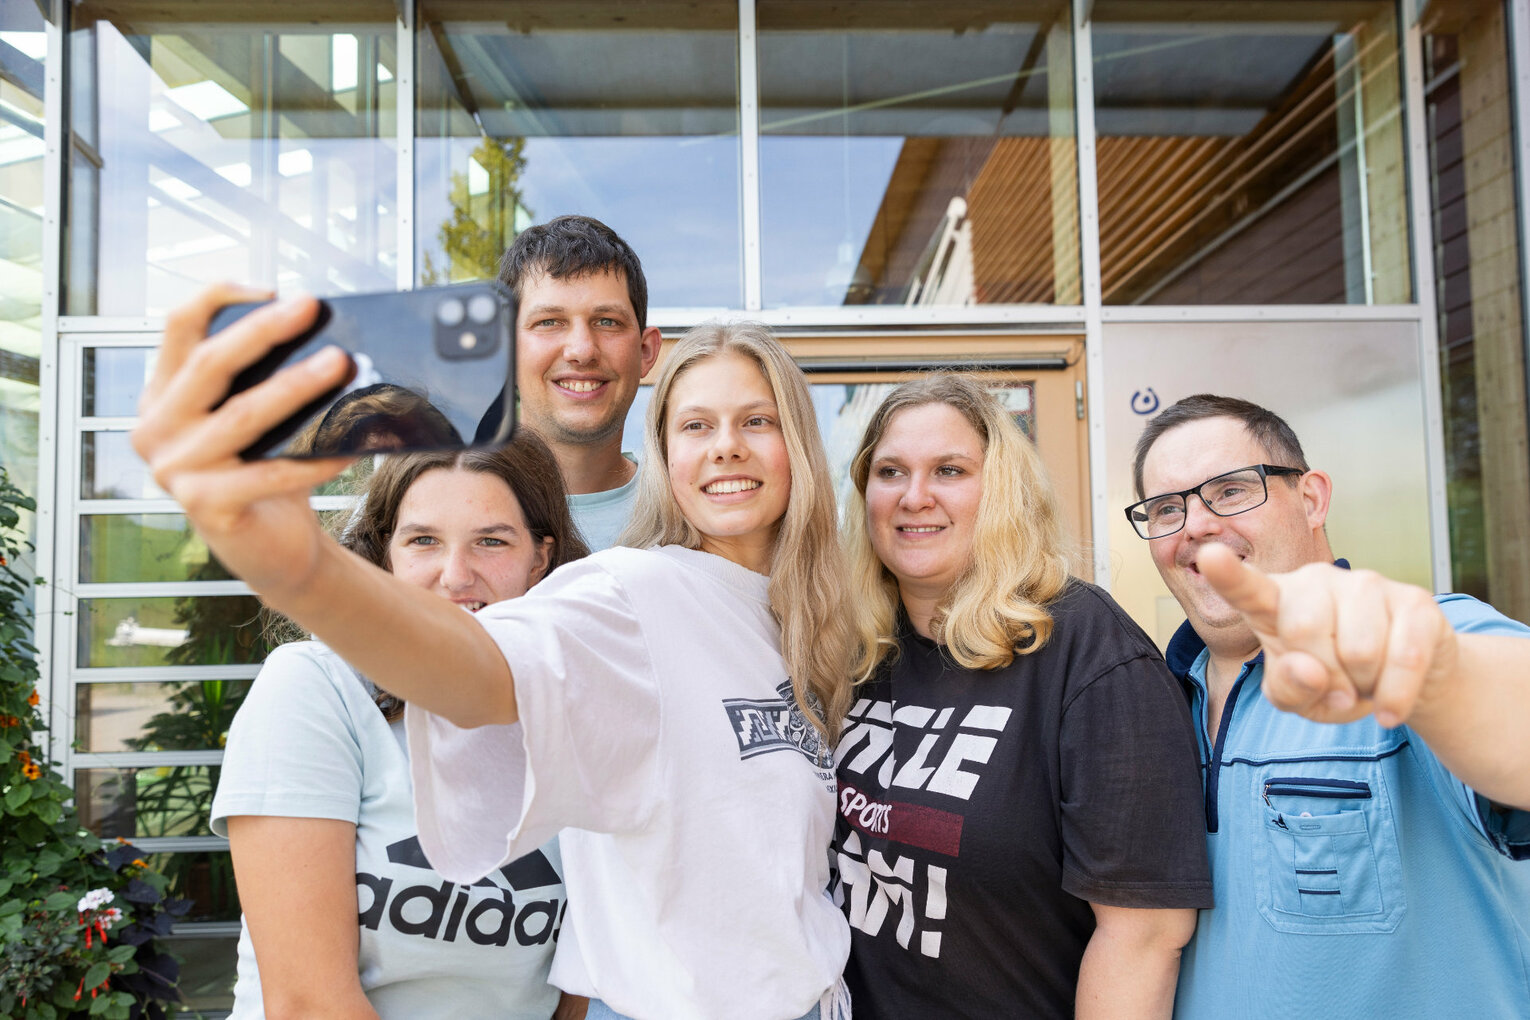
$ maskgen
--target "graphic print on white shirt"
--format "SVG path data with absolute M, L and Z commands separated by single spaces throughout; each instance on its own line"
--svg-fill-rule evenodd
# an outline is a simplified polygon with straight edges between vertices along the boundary
M 797 704 L 790 679 L 776 686 L 778 698 L 767 700 L 734 698 L 724 699 L 723 704 L 737 741 L 741 760 L 780 750 L 794 750 L 805 756 L 826 779 L 833 781 L 834 758 L 819 732 L 807 719 Z
M 969 801 L 1012 713 L 1010 707 L 973 705 L 957 720 L 951 707 L 938 711 L 912 704 L 894 708 L 886 701 L 860 698 L 852 709 L 837 751 L 842 763 L 837 810 L 851 829 L 836 855 L 835 901 L 842 906 L 849 901 L 848 919 L 852 927 L 875 937 L 890 922 L 899 946 L 932 958 L 940 957 L 942 929 L 947 918 L 946 868 L 938 861 L 960 855 L 963 815 L 896 799 L 897 789 L 945 795 Z M 866 847 L 870 839 L 901 844 L 936 855 L 933 861 Z M 917 737 L 917 751 L 901 764 L 894 753 L 895 722 L 906 741 Z
M 460 940 L 482 946 L 541 946 L 556 942 L 566 906 L 560 875 L 542 850 L 536 850 L 507 864 L 469 886 L 445 880 L 431 868 L 415 835 L 386 846 L 386 862 L 374 858 L 364 862 L 382 874 L 359 870 L 356 875 L 360 926 L 375 932 L 385 928 L 392 932 L 450 943 Z

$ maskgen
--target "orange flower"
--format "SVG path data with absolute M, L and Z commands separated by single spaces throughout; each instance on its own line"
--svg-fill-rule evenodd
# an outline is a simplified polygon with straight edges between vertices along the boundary
M 36 707 L 40 701 L 40 697 L 37 690 L 34 688 L 28 699 L 28 704 L 33 707 Z
M 146 869 L 148 866 L 147 862 L 142 859 L 135 858 L 130 862 L 132 866 Z
M 31 764 L 31 756 L 27 751 L 23 750 L 16 751 L 16 756 L 23 766 L 24 767 Z
M 19 725 L 20 721 L 18 717 L 11 715 L 0 714 L 0 728 L 11 728 Z
M 41 777 L 41 769 L 36 763 L 27 763 L 23 769 L 23 773 L 28 780 L 35 780 Z

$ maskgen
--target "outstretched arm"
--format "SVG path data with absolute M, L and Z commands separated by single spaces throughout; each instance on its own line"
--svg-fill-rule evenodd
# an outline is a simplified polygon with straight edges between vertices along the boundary
M 1345 571 L 1327 564 L 1311 564 L 1287 574 L 1265 575 L 1218 544 L 1203 549 L 1196 566 L 1223 597 L 1247 619 L 1265 652 L 1264 693 L 1275 706 L 1320 722 L 1348 722 L 1373 712 L 1384 726 L 1409 725 L 1457 778 L 1492 801 L 1530 811 L 1530 707 L 1530 675 L 1525 666 L 1530 647 L 1523 638 L 1456 633 L 1432 596 L 1424 589 L 1396 582 L 1370 571 Z
M 313 298 L 287 299 L 257 310 L 208 339 L 205 334 L 213 314 L 224 304 L 270 297 L 265 293 L 219 284 L 169 315 L 157 363 L 143 394 L 132 442 L 162 488 L 175 498 L 218 559 L 272 607 L 315 634 L 360 671 L 399 696 L 465 726 L 516 721 L 513 680 L 502 654 L 484 629 L 459 607 L 410 585 L 340 548 L 321 528 L 307 501 L 312 487 L 338 474 L 345 459 L 242 461 L 238 453 L 270 427 L 342 381 L 349 368 L 341 352 L 331 348 L 286 369 L 214 410 L 238 372 L 312 323 L 318 307 Z

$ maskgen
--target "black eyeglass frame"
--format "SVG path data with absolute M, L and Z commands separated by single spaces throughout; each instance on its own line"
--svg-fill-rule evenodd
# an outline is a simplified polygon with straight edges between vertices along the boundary
M 1301 476 L 1308 470 L 1293 467 L 1265 464 L 1255 464 L 1223 472 L 1204 481 L 1198 485 L 1184 490 L 1162 493 L 1148 497 L 1125 508 L 1124 512 L 1135 533 L 1142 539 L 1149 541 L 1171 536 L 1183 529 L 1188 516 L 1188 497 L 1193 494 L 1198 497 L 1209 512 L 1220 517 L 1231 517 L 1256 509 L 1268 501 L 1268 477 Z M 1256 471 L 1264 488 L 1264 495 L 1259 502 L 1229 513 L 1222 513 L 1216 510 L 1201 492 L 1204 487 L 1220 479 L 1246 471 Z M 1185 504 L 1186 514 L 1179 527 L 1159 535 L 1144 535 L 1138 527 L 1138 518 L 1133 516 L 1148 504 L 1176 495 Z

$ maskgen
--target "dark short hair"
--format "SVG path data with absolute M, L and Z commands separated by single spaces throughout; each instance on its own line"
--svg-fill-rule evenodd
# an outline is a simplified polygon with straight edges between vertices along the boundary
M 1243 399 L 1210 394 L 1197 394 L 1179 400 L 1150 420 L 1137 441 L 1134 458 L 1133 477 L 1137 499 L 1145 498 L 1143 475 L 1145 459 L 1153 445 L 1167 431 L 1196 420 L 1220 417 L 1230 418 L 1240 422 L 1254 439 L 1263 447 L 1268 457 L 1284 466 L 1295 467 L 1305 472 L 1310 469 L 1297 436 L 1285 420 L 1266 408 Z
M 558 281 L 604 272 L 619 272 L 625 277 L 630 301 L 640 329 L 645 328 L 648 298 L 646 281 L 639 258 L 628 243 L 602 222 L 588 216 L 566 215 L 529 228 L 518 235 L 504 253 L 499 265 L 498 278 L 511 288 L 518 300 L 522 297 L 522 287 L 528 277 L 543 273 Z

